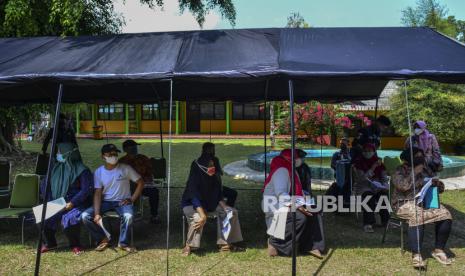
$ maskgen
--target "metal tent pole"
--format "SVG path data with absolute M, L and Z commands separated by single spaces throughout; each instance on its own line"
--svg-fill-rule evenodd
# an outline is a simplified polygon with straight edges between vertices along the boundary
M 172 115 L 173 93 L 173 80 L 170 80 L 170 87 L 169 114 L 169 136 L 168 141 L 169 139 L 168 148 L 168 161 L 167 166 L 168 164 L 167 175 L 167 216 L 166 249 L 166 275 L 169 275 L 169 248 L 170 226 L 170 195 L 171 173 L 171 157 L 172 135 L 172 127 L 171 123 L 172 119 Z
M 47 206 L 47 201 L 49 193 L 50 179 L 51 169 L 54 150 L 56 146 L 56 142 L 57 134 L 59 128 L 58 123 L 59 125 L 59 115 L 61 107 L 63 91 L 63 84 L 59 84 L 56 107 L 53 127 L 51 148 L 49 158 L 47 171 L 45 181 L 45 186 L 46 184 L 45 190 L 43 206 L 43 211 L 42 209 L 40 228 L 38 245 L 37 246 L 35 267 L 35 271 L 34 275 L 38 276 L 40 270 L 41 252 L 43 233 L 44 233 L 45 217 Z
M 163 138 L 162 118 L 161 116 L 162 116 L 161 110 L 162 104 L 157 92 L 158 102 L 158 110 L 159 126 L 159 130 L 161 149 L 161 157 L 164 158 Z M 170 106 L 170 117 L 171 115 L 171 104 Z M 171 124 L 171 116 L 170 118 L 170 124 Z M 170 125 L 170 129 L 171 129 L 171 125 Z
M 291 176 L 291 203 L 292 225 L 292 276 L 296 275 L 296 213 L 295 190 L 295 156 L 294 158 L 295 150 L 295 138 L 294 115 L 294 100 L 293 81 L 289 79 L 288 83 L 290 104 L 290 117 L 291 139 L 291 171 L 292 169 Z
M 267 109 L 266 109 L 268 93 L 269 84 L 269 80 L 267 80 L 265 86 L 264 108 L 263 115 L 264 113 L 264 118 L 263 120 L 264 124 L 264 128 L 263 132 L 264 136 L 264 172 L 265 180 L 266 182 L 267 174 L 267 133 L 266 129 L 267 123 Z

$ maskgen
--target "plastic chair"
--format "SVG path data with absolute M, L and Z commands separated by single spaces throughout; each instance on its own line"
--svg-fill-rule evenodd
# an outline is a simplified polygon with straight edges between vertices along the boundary
M 397 168 L 399 166 L 403 163 L 402 162 L 399 157 L 391 157 L 387 156 L 383 158 L 383 162 L 386 168 L 386 171 L 388 175 L 392 176 Z
M 7 160 L 0 160 L 0 193 L 7 193 L 11 190 L 10 183 L 11 167 L 11 163 Z
M 34 174 L 18 174 L 15 179 L 15 182 L 13 187 L 9 206 L 8 208 L 0 209 L 0 219 L 19 219 L 22 221 L 21 228 L 21 239 L 23 245 L 24 243 L 24 225 L 26 216 L 32 212 L 32 207 L 38 205 L 39 201 L 39 176 Z

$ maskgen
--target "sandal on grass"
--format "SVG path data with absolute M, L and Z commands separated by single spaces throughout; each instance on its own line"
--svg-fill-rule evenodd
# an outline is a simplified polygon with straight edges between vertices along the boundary
M 224 245 L 220 245 L 219 247 L 219 251 L 222 252 L 231 252 L 232 250 L 232 246 L 228 244 Z
M 72 251 L 75 256 L 79 256 L 80 255 L 84 252 L 82 248 L 80 247 L 74 247 L 73 246 Z
M 419 254 L 414 254 L 412 258 L 412 264 L 414 268 L 419 269 L 424 269 L 426 266 L 426 264 L 423 259 L 421 255 Z
M 309 252 L 310 255 L 315 257 L 319 259 L 323 259 L 323 256 L 320 251 L 321 250 L 315 249 L 310 251 Z
M 120 245 L 118 245 L 118 249 L 119 249 L 128 253 L 133 253 L 137 252 L 136 248 L 128 246 Z
M 108 249 L 109 244 L 109 240 L 107 239 L 105 239 L 101 241 L 96 248 L 95 251 L 100 251 L 98 252 L 104 251 L 107 247 Z
M 437 253 L 433 251 L 431 254 L 434 259 L 440 263 L 444 265 L 451 265 L 452 263 L 451 258 L 450 260 L 444 252 L 441 252 Z

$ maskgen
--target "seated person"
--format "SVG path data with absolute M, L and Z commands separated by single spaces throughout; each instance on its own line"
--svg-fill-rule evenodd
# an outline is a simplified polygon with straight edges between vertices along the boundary
M 94 239 L 98 242 L 97 251 L 102 251 L 108 247 L 110 241 L 105 235 L 102 229 L 98 224 L 102 218 L 102 214 L 112 210 L 116 211 L 121 218 L 119 242 L 117 247 L 124 251 L 131 252 L 135 250 L 129 246 L 129 233 L 133 220 L 133 204 L 141 194 L 144 187 L 144 182 L 141 176 L 129 165 L 118 163 L 118 152 L 120 152 L 114 144 L 105 144 L 101 150 L 102 158 L 106 163 L 94 172 L 94 185 L 95 189 L 93 206 L 84 211 L 81 216 L 84 224 Z M 138 185 L 132 197 L 130 190 L 130 180 Z
M 349 140 L 346 138 L 341 138 L 340 143 L 340 150 L 335 152 L 332 157 L 331 162 L 331 167 L 335 172 L 336 170 L 337 161 L 343 160 L 347 160 L 350 161 L 351 159 L 349 148 Z M 335 176 L 336 178 L 336 173 Z
M 91 171 L 83 163 L 78 149 L 76 145 L 72 143 L 61 143 L 57 145 L 58 151 L 56 157 L 57 161 L 54 165 L 51 176 L 51 184 L 47 200 L 48 201 L 54 200 L 63 197 L 67 203 L 64 211 L 46 220 L 44 227 L 44 243 L 40 251 L 44 253 L 56 248 L 57 242 L 55 236 L 58 222 L 61 222 L 64 232 L 68 240 L 73 253 L 76 255 L 82 254 L 82 250 L 80 242 L 80 220 L 81 212 L 90 206 L 92 202 L 93 178 Z M 46 181 L 41 182 L 41 194 L 45 195 Z
M 192 162 L 190 172 L 182 198 L 181 204 L 183 209 L 183 213 L 187 218 L 189 226 L 186 244 L 183 250 L 183 254 L 187 256 L 194 250 L 199 248 L 204 226 L 207 220 L 207 213 L 212 212 L 216 212 L 217 216 L 217 243 L 221 251 L 228 251 L 241 249 L 233 244 L 243 241 L 237 210 L 227 205 L 223 199 L 219 160 L 215 156 L 215 146 L 211 143 L 204 143 L 202 149 L 202 153 L 200 157 Z M 224 237 L 222 223 L 228 214 L 232 212 L 232 217 L 230 220 L 230 232 L 228 238 Z
M 348 145 L 349 145 L 349 140 L 346 138 L 342 138 L 340 141 L 340 150 L 335 152 L 332 157 L 331 162 L 331 167 L 334 171 L 334 178 L 337 180 L 331 185 L 326 194 L 335 196 L 344 195 L 344 203 L 348 203 L 350 200 L 351 191 L 350 178 L 351 160 L 351 156 Z
M 145 185 L 143 190 L 142 195 L 149 198 L 150 210 L 151 215 L 150 222 L 155 224 L 159 223 L 158 213 L 159 193 L 158 189 L 153 185 L 152 164 L 150 160 L 147 156 L 138 153 L 138 146 L 141 145 L 132 140 L 126 140 L 123 144 L 123 151 L 127 154 L 119 159 L 119 164 L 125 164 L 129 165 L 144 179 Z M 132 193 L 135 187 L 132 184 Z
M 363 149 L 362 156 L 358 157 L 354 162 L 354 191 L 356 195 L 361 195 L 362 200 L 369 195 L 371 198 L 367 204 L 373 212 L 369 212 L 363 208 L 363 228 L 366 233 L 374 233 L 373 226 L 375 223 L 375 215 L 374 211 L 378 202 L 382 196 L 387 196 L 389 186 L 386 170 L 381 160 L 377 155 L 375 145 L 371 144 L 364 144 Z M 386 225 L 389 219 L 389 211 L 385 209 L 381 209 L 379 212 L 382 225 Z M 374 182 L 378 183 L 377 187 L 373 182 Z
M 409 225 L 408 233 L 408 237 L 412 255 L 413 266 L 417 268 L 425 268 L 425 263 L 421 255 L 422 243 L 424 235 L 424 224 L 435 223 L 435 242 L 434 249 L 431 254 L 436 260 L 442 264 L 450 265 L 451 261 L 447 256 L 444 250 L 451 231 L 452 217 L 449 211 L 441 203 L 439 208 L 435 209 L 431 208 L 427 209 L 419 205 L 415 205 L 414 197 L 415 195 L 412 183 L 412 170 L 411 153 L 410 149 L 406 149 L 402 153 L 400 157 L 403 162 L 403 164 L 397 168 L 392 181 L 395 188 L 393 193 L 392 204 L 394 210 L 399 218 L 407 220 Z M 421 189 L 425 182 L 425 178 L 430 178 L 434 175 L 426 163 L 425 156 L 422 150 L 418 148 L 413 148 L 413 165 L 415 177 L 415 192 L 418 193 Z M 433 186 L 437 186 L 440 193 L 444 191 L 444 184 L 437 179 L 433 178 Z M 419 234 L 417 237 L 417 229 Z
M 298 175 L 296 171 L 292 172 L 291 149 L 286 149 L 281 152 L 279 156 L 273 158 L 270 168 L 270 173 L 265 181 L 263 192 L 262 208 L 265 214 L 266 223 L 268 231 L 267 232 L 270 236 L 268 240 L 268 255 L 273 257 L 279 255 L 291 256 L 292 252 L 292 217 L 289 212 L 291 212 L 291 178 L 293 172 L 295 181 L 295 195 L 300 199 L 296 206 L 296 241 L 300 246 L 299 250 L 304 253 L 312 251 L 313 248 L 317 241 L 321 241 L 323 237 L 318 237 L 318 232 L 314 229 L 319 228 L 312 215 L 301 202 L 304 196 L 303 187 Z M 277 210 L 284 207 L 288 212 L 285 219 L 277 219 L 279 224 L 275 228 L 284 229 L 284 236 L 280 237 L 276 234 L 272 233 L 272 221 L 275 216 L 279 217 L 283 214 Z M 294 155 L 296 167 L 300 167 L 303 162 L 296 150 Z
M 321 213 L 313 214 L 313 217 L 308 217 L 309 223 L 311 226 L 313 236 L 313 240 L 309 241 L 313 244 L 310 254 L 318 258 L 323 258 L 322 254 L 325 250 L 325 246 L 324 233 L 323 223 Z M 303 161 L 307 153 L 301 149 L 297 149 L 298 156 L 302 161 L 297 163 L 302 165 L 296 167 L 297 172 L 301 182 L 304 195 L 313 197 L 314 196 L 312 192 L 311 181 L 312 176 L 310 167 Z

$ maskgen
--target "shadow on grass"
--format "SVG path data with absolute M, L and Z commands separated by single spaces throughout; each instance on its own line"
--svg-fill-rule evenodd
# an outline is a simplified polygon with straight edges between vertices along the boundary
M 313 275 L 315 276 L 319 275 L 319 274 L 329 260 L 332 256 L 334 252 L 337 249 L 329 249 L 328 252 L 329 252 L 325 257 L 325 258 L 319 266 L 317 270 L 315 271 Z
M 116 258 L 112 260 L 110 260 L 104 263 L 97 266 L 96 267 L 86 271 L 78 275 L 91 275 L 91 274 L 99 269 L 104 267 L 112 263 L 117 262 L 117 261 L 127 257 L 128 256 L 132 254 L 138 254 L 136 253 L 130 253 L 123 255 Z

